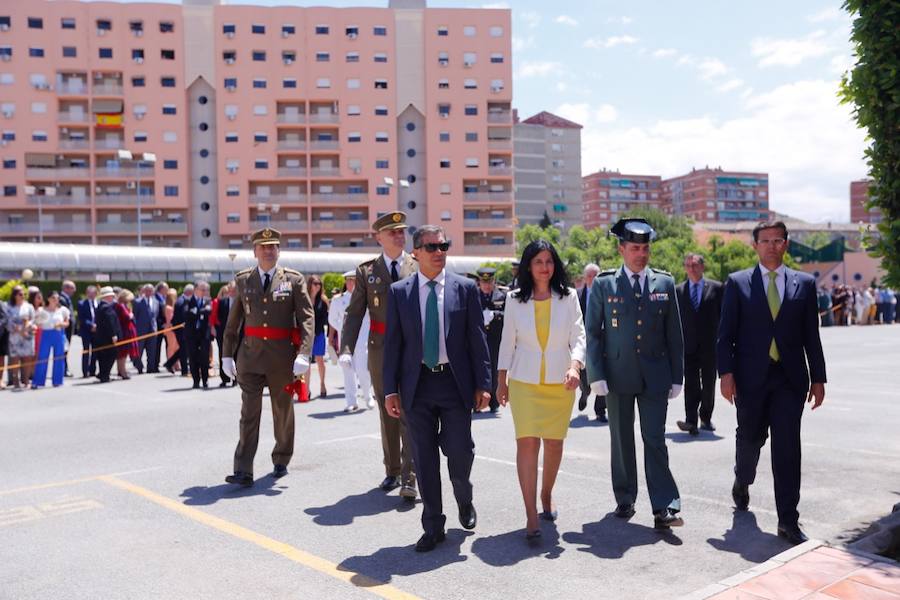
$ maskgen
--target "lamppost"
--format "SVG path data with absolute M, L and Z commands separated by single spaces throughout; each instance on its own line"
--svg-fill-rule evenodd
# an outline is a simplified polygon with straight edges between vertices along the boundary
M 27 185 L 22 188 L 27 197 L 37 197 L 38 213 L 38 231 L 39 243 L 43 243 L 43 214 L 42 210 L 43 204 L 42 198 L 44 195 L 49 196 L 56 196 L 56 187 L 39 187 Z
M 117 155 L 120 160 L 127 160 L 135 163 L 136 169 L 136 195 L 137 225 L 136 229 L 137 235 L 137 245 L 142 247 L 142 222 L 141 171 L 142 163 L 148 163 L 152 166 L 156 161 L 156 155 L 152 153 L 144 152 L 139 160 L 137 154 L 127 150 L 117 150 Z

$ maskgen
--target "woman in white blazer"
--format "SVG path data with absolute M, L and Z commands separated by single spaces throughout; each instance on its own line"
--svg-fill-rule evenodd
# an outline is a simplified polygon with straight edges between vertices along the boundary
M 575 290 L 569 287 L 566 273 L 555 247 L 544 239 L 529 244 L 523 251 L 518 278 L 519 288 L 511 293 L 506 303 L 499 355 L 497 398 L 502 405 L 511 404 L 517 440 L 517 470 L 526 511 L 526 539 L 533 540 L 540 536 L 539 518 L 554 521 L 558 514 L 552 502 L 552 491 L 562 458 L 563 441 L 566 436 L 585 355 L 585 333 L 581 311 Z M 538 515 L 536 504 L 538 455 L 543 441 L 544 451 L 543 473 L 541 491 L 542 512 Z

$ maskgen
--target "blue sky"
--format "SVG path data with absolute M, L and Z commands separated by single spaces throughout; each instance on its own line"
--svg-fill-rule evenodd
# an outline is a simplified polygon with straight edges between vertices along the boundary
M 512 0 L 490 3 L 455 0 L 432 0 L 430 6 L 512 8 L 513 14 L 514 103 L 523 118 L 545 109 L 582 123 L 582 171 L 586 174 L 603 167 L 631 173 L 673 176 L 704 165 L 769 173 L 772 209 L 815 222 L 849 219 L 849 182 L 867 174 L 862 155 L 866 143 L 864 133 L 853 124 L 849 107 L 840 105 L 836 96 L 841 73 L 852 64 L 849 16 L 840 9 L 841 0 L 764 0 L 725 2 L 719 0 L 655 1 Z M 387 0 L 363 1 L 325 0 L 319 3 L 251 1 L 239 4 L 290 5 L 387 6 Z

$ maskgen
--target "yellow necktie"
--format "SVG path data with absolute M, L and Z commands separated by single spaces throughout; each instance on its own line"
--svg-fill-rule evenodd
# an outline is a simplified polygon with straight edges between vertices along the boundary
M 774 271 L 768 272 L 769 281 L 767 293 L 767 298 L 773 321 L 777 318 L 780 308 L 781 301 L 777 287 L 776 280 L 778 273 Z M 780 355 L 774 337 L 769 348 L 769 355 L 772 360 L 776 362 L 780 361 Z

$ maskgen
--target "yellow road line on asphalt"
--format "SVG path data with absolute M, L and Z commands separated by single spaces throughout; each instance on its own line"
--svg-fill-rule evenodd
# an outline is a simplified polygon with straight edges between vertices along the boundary
M 68 480 L 38 484 L 5 490 L 0 490 L 0 496 L 10 495 L 14 494 L 75 485 L 99 480 L 103 475 L 93 476 Z M 147 468 L 110 474 L 106 476 L 124 475 L 147 472 L 160 469 L 162 467 L 151 467 Z
M 338 565 L 285 543 L 276 540 L 236 524 L 191 507 L 114 476 L 103 475 L 95 478 L 110 485 L 137 495 L 190 519 L 284 557 L 296 563 L 363 589 L 388 600 L 419 600 L 416 596 L 404 592 L 386 583 L 355 572 L 344 570 Z

